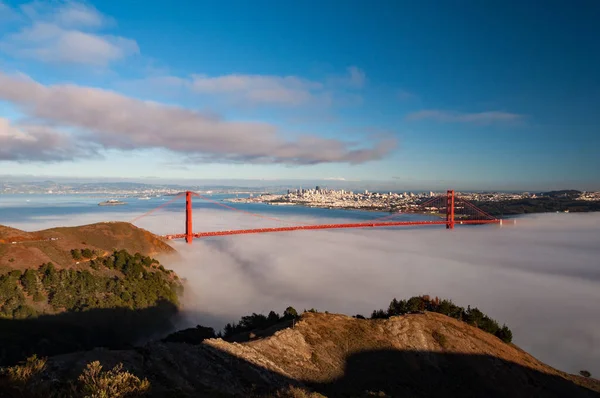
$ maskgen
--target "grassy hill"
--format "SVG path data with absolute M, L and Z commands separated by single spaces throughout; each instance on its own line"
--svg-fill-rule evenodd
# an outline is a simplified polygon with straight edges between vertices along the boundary
M 175 273 L 166 269 L 150 255 L 175 251 L 160 238 L 128 223 L 116 222 L 65 228 L 56 228 L 34 232 L 27 232 L 0 225 L 0 349 L 0 364 L 14 363 L 33 353 L 44 355 L 63 353 L 97 346 L 110 347 L 121 347 L 129 345 L 162 329 L 170 327 L 170 319 L 178 310 L 178 296 L 183 286 Z
M 33 267 L 37 267 L 43 263 L 52 262 L 58 269 L 75 267 L 77 261 L 72 258 L 70 251 L 74 249 L 81 249 L 86 248 L 106 254 L 112 253 L 116 249 L 124 249 L 131 253 L 139 253 L 149 256 L 153 256 L 157 254 L 174 252 L 174 249 L 159 237 L 147 231 L 125 222 L 109 222 L 73 227 L 65 227 L 55 228 L 34 232 L 27 232 L 4 226 L 0 226 L 0 275 L 14 269 L 24 270 Z

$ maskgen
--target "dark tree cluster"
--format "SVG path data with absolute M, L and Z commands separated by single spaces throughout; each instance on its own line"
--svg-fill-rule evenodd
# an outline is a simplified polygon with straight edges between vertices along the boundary
M 281 317 L 277 312 L 272 311 L 267 315 L 253 313 L 252 315 L 244 316 L 241 319 L 238 323 L 228 323 L 224 329 L 224 337 L 228 338 L 239 333 L 264 329 L 283 321 L 290 321 L 298 318 L 298 312 L 292 307 L 288 307 Z
M 73 249 L 70 251 L 73 258 L 73 259 L 78 260 L 82 260 L 83 258 L 88 259 L 92 259 L 92 258 L 101 256 L 103 254 L 98 250 L 94 250 L 87 248 L 83 248 L 85 249 Z
M 194 328 L 190 328 L 178 331 L 171 334 L 162 340 L 164 342 L 168 342 L 185 343 L 195 345 L 199 344 L 206 339 L 216 338 L 222 336 L 215 334 L 214 328 L 198 325 Z
M 428 295 L 423 296 L 416 296 L 406 300 L 398 300 L 395 298 L 391 301 L 386 312 L 382 309 L 373 311 L 370 319 L 385 319 L 392 316 L 403 315 L 411 313 L 421 313 L 425 311 L 440 313 L 445 315 L 465 322 L 496 336 L 505 342 L 510 343 L 512 340 L 512 331 L 504 324 L 501 328 L 497 321 L 489 317 L 477 308 L 472 308 L 468 305 L 467 309 L 456 305 L 450 300 L 435 298 L 431 299 Z
M 153 267 L 159 261 L 139 254 L 131 255 L 125 249 L 104 257 L 97 257 L 89 261 L 91 270 L 58 269 L 51 263 L 41 265 L 37 270 L 27 269 L 23 274 L 19 271 L 12 271 L 8 274 L 0 276 L 0 317 L 20 319 L 39 315 L 37 311 L 26 303 L 26 296 L 30 296 L 34 302 L 47 302 L 55 312 L 68 311 L 81 311 L 98 308 L 122 308 L 140 309 L 149 307 L 162 300 L 178 305 L 178 294 L 181 287 L 172 271 L 165 270 L 163 266 Z M 84 249 L 83 252 L 73 251 L 74 255 L 95 256 Z M 122 276 L 111 273 L 105 270 L 118 271 Z

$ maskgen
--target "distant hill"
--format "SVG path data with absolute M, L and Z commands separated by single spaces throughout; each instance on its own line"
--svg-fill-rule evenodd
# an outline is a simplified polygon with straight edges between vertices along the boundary
M 124 249 L 133 254 L 137 252 L 147 256 L 152 256 L 162 253 L 171 253 L 175 250 L 159 237 L 145 230 L 124 222 L 109 222 L 73 227 L 65 227 L 55 228 L 34 232 L 27 232 L 0 225 L 0 275 L 12 269 L 25 269 L 39 266 L 44 263 L 51 262 L 58 268 L 64 268 L 75 267 L 77 262 L 71 255 L 71 250 L 88 248 L 105 254 L 112 253 L 114 249 Z
M 253 340 L 241 343 L 232 343 L 219 339 L 210 339 L 198 344 L 154 342 L 137 349 L 112 351 L 98 350 L 74 353 L 50 358 L 29 384 L 39 389 L 44 380 L 75 380 L 89 362 L 98 361 L 108 370 L 120 362 L 125 369 L 141 379 L 147 378 L 150 386 L 134 383 L 151 396 L 195 397 L 199 396 L 234 397 L 381 397 L 598 397 L 600 390 L 599 380 L 567 374 L 548 366 L 517 347 L 479 329 L 441 314 L 427 312 L 381 319 L 358 319 L 338 314 L 306 313 L 292 326 L 291 322 L 254 335 Z
M 557 198 L 563 198 L 574 199 L 578 197 L 582 194 L 582 192 L 577 190 L 561 190 L 557 191 L 552 191 L 544 192 L 539 195 L 543 196 Z

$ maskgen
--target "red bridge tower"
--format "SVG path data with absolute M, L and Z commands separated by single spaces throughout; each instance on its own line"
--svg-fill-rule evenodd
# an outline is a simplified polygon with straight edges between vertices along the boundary
M 191 244 L 193 239 L 192 218 L 192 191 L 186 191 L 186 226 L 185 237 L 186 243 Z
M 449 229 L 454 229 L 455 221 L 454 213 L 455 201 L 455 195 L 454 190 L 448 190 L 447 193 L 446 216 L 446 228 Z

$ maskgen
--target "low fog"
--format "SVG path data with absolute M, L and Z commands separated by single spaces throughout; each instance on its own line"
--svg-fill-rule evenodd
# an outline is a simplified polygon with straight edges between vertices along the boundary
M 451 299 L 460 306 L 476 306 L 513 330 L 515 343 L 541 360 L 560 369 L 574 373 L 586 368 L 594 375 L 600 375 L 600 220 L 600 214 L 547 214 L 519 218 L 516 225 L 463 227 L 448 231 L 441 227 L 426 227 L 389 229 L 301 231 L 224 237 L 196 240 L 191 246 L 181 242 L 173 243 L 181 256 L 162 259 L 166 266 L 175 270 L 186 282 L 183 314 L 177 325 L 182 328 L 200 324 L 218 329 L 248 313 L 275 310 L 280 313 L 290 304 L 298 310 L 313 308 L 323 311 L 369 316 L 373 309 L 386 308 L 392 298 L 408 298 L 414 295 L 427 294 Z M 267 226 L 275 226 L 275 222 L 223 211 L 202 209 L 194 213 L 194 230 L 201 231 Z M 158 212 L 141 220 L 137 225 L 157 233 L 183 232 L 183 213 Z M 65 218 L 55 217 L 10 224 L 28 230 L 59 225 L 73 225 L 105 220 L 108 214 L 90 214 Z M 129 220 L 131 215 L 114 213 L 112 219 Z

